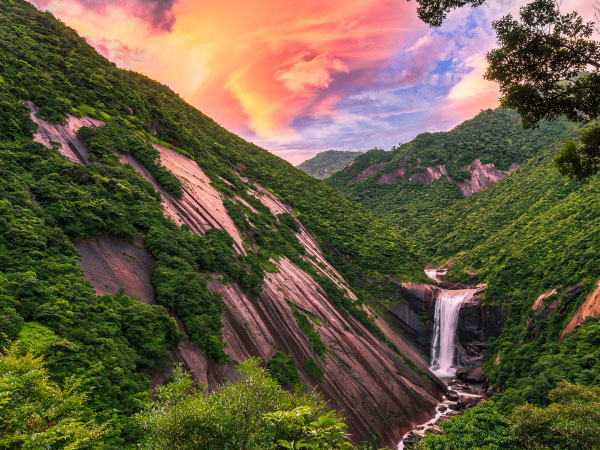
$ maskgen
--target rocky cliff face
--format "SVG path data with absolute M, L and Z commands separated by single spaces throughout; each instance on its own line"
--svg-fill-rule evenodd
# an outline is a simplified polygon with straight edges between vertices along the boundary
M 431 350 L 436 301 L 446 288 L 459 289 L 465 286 L 450 286 L 442 279 L 446 269 L 434 269 L 427 271 L 432 280 L 437 280 L 436 285 L 411 283 L 402 283 L 396 282 L 406 303 L 394 305 L 389 311 L 394 324 L 403 331 L 406 336 L 417 344 L 422 352 L 429 357 Z M 463 303 L 459 312 L 457 331 L 460 357 L 463 365 L 473 367 L 481 364 L 484 355 L 486 342 L 493 337 L 497 337 L 501 333 L 504 322 L 504 314 L 500 307 L 483 306 L 481 291 L 485 289 L 485 285 L 478 285 L 476 289 L 475 295 L 467 297 Z
M 223 336 L 233 363 L 219 364 L 211 362 L 188 340 L 183 341 L 173 356 L 191 370 L 198 381 L 210 387 L 234 377 L 234 362 L 243 360 L 249 356 L 259 356 L 267 362 L 278 349 L 291 354 L 300 368 L 302 382 L 308 386 L 317 386 L 335 408 L 342 410 L 346 416 L 355 440 L 371 439 L 371 433 L 378 433 L 388 445 L 395 445 L 406 431 L 430 416 L 445 390 L 444 386 L 429 373 L 426 362 L 408 342 L 395 336 L 387 324 L 378 319 L 379 324 L 404 355 L 412 359 L 423 374 L 418 374 L 398 355 L 355 320 L 339 313 L 318 284 L 305 272 L 285 258 L 272 262 L 279 272 L 267 274 L 262 292 L 257 300 L 249 298 L 237 283 L 223 284 L 218 273 L 209 282 L 209 289 L 222 295 L 225 306 Z M 184 192 L 182 199 L 177 199 L 164 191 L 147 171 L 130 155 L 120 155 L 121 161 L 131 166 L 150 181 L 161 195 L 164 213 L 177 223 L 187 225 L 191 232 L 201 234 L 214 227 L 222 228 L 234 239 L 236 251 L 244 253 L 243 239 L 225 209 L 221 196 L 197 163 L 172 150 L 157 146 L 162 164 L 181 180 Z M 94 240 L 76 243 L 82 255 L 80 263 L 86 277 L 95 287 L 98 293 L 114 292 L 121 287 L 142 301 L 153 304 L 157 301 L 150 282 L 153 261 L 140 238 L 135 244 L 125 243 L 104 235 Z M 315 318 L 315 327 L 328 350 L 321 364 L 325 372 L 323 381 L 315 380 L 301 369 L 308 358 L 317 358 L 292 314 L 290 303 Z M 75 135 L 78 126 L 101 124 L 83 119 L 76 124 L 62 125 L 49 124 L 36 118 L 39 127 L 36 139 L 47 144 L 51 141 L 61 142 L 59 151 L 68 158 L 72 157 L 70 144 L 80 146 L 79 153 L 84 156 L 76 162 L 87 163 L 87 152 Z M 351 298 L 355 298 L 346 282 L 324 257 L 317 242 L 295 217 L 300 226 L 297 236 L 306 249 L 308 260 Z M 252 193 L 274 213 L 287 212 L 293 215 L 293 210 L 260 185 L 254 185 Z M 157 374 L 155 382 L 162 382 L 166 374 Z M 181 331 L 185 331 L 183 324 L 175 315 Z
M 480 158 L 475 159 L 471 164 L 463 169 L 470 174 L 470 178 L 462 182 L 458 182 L 449 175 L 445 165 L 439 165 L 435 167 L 422 167 L 420 157 L 417 162 L 416 168 L 423 169 L 423 171 L 410 176 L 409 181 L 415 184 L 428 186 L 440 178 L 445 177 L 447 181 L 458 186 L 462 194 L 466 197 L 474 194 L 497 182 L 518 168 L 518 164 L 513 163 L 508 170 L 504 171 L 498 170 L 493 163 L 483 164 Z M 396 184 L 398 180 L 406 177 L 406 171 L 409 166 L 407 157 L 402 160 L 394 171 L 381 175 L 377 180 L 377 184 L 384 185 L 389 185 Z M 365 169 L 356 176 L 347 182 L 348 186 L 364 180 L 372 176 L 382 169 L 388 163 L 379 163 Z
M 561 334 L 560 340 L 564 339 L 567 335 L 577 327 L 580 326 L 587 317 L 598 317 L 600 314 L 600 281 L 598 281 L 596 289 L 592 293 L 588 295 L 586 299 L 578 308 L 573 316 Z

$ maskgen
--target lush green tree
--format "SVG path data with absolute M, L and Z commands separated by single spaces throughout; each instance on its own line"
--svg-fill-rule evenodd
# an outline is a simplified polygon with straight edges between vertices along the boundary
M 600 42 L 593 39 L 596 23 L 585 22 L 577 12 L 562 14 L 557 0 L 535 0 L 521 8 L 518 20 L 510 14 L 492 23 L 497 36 L 498 48 L 488 53 L 487 58 L 489 65 L 485 77 L 498 83 L 502 94 L 502 105 L 520 112 L 525 128 L 534 128 L 541 120 L 554 120 L 562 115 L 573 121 L 594 127 L 583 132 L 579 143 L 568 141 L 555 160 L 556 165 L 563 174 L 579 179 L 585 178 L 600 170 L 600 132 L 595 121 L 600 115 Z M 486 0 L 417 0 L 420 5 L 418 12 L 422 19 L 433 26 L 440 26 L 449 10 L 467 5 L 478 6 L 484 4 Z
M 591 449 L 597 449 L 600 442 L 600 387 L 587 387 L 566 382 L 562 382 L 550 392 L 549 397 L 552 403 L 546 409 L 527 404 L 516 409 L 510 419 L 511 423 L 511 434 L 522 448 L 526 448 L 534 450 L 551 449 L 562 450 Z
M 300 448 L 316 449 L 351 448 L 347 441 L 345 426 L 337 413 L 328 410 L 325 404 L 317 394 L 289 393 L 270 377 L 266 369 L 261 368 L 259 359 L 251 358 L 238 366 L 240 381 L 223 385 L 212 392 L 197 390 L 189 375 L 178 368 L 174 372 L 171 382 L 157 388 L 154 401 L 136 417 L 147 434 L 142 448 L 154 449 L 201 449 L 244 450 Z
M 440 435 L 427 434 L 427 438 L 417 446 L 418 450 L 465 450 L 469 449 L 492 450 L 504 450 L 508 448 L 514 443 L 513 439 L 509 434 L 509 424 L 498 412 L 493 402 L 486 402 L 474 408 L 467 410 L 464 415 L 455 417 L 449 421 L 441 424 L 444 434 Z
M 293 356 L 280 351 L 277 351 L 269 362 L 268 367 L 270 375 L 284 387 L 295 387 L 300 382 L 298 370 Z
M 483 5 L 487 0 L 416 0 L 419 4 L 417 11 L 419 18 L 428 24 L 437 27 L 441 26 L 447 15 L 451 10 L 468 5 L 475 7 Z
M 296 449 L 317 450 L 338 449 L 351 449 L 347 441 L 349 435 L 345 432 L 346 426 L 332 410 L 327 413 L 316 418 L 314 409 L 309 406 L 301 406 L 288 411 L 278 411 L 266 414 L 265 418 L 267 422 L 274 430 L 273 444 L 269 447 L 273 450 Z
M 82 389 L 82 379 L 71 377 L 66 379 L 62 387 L 50 381 L 47 371 L 41 358 L 29 352 L 20 353 L 16 344 L 7 349 L 0 351 L 0 449 L 43 449 L 47 450 L 60 449 L 94 449 L 103 447 L 103 437 L 108 431 L 108 424 L 99 424 L 94 413 L 86 405 L 87 395 Z

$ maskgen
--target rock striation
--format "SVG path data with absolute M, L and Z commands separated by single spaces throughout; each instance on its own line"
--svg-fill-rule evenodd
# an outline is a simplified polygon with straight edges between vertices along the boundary
M 65 124 L 52 123 L 38 118 L 36 115 L 39 109 L 36 105 L 29 101 L 25 103 L 30 108 L 30 117 L 36 123 L 38 127 L 33 140 L 51 148 L 54 143 L 58 144 L 58 151 L 69 161 L 83 165 L 89 164 L 88 151 L 84 144 L 77 136 L 77 132 L 81 127 L 88 126 L 101 126 L 105 122 L 87 117 L 79 118 L 72 115 L 67 115 Z
M 559 340 L 563 340 L 571 331 L 580 326 L 587 317 L 596 317 L 600 316 L 600 281 L 598 281 L 595 289 L 578 308 L 570 321 L 562 332 L 560 336 Z
M 223 334 L 232 362 L 224 364 L 211 363 L 189 340 L 183 341 L 174 353 L 175 359 L 183 362 L 199 382 L 211 387 L 235 377 L 234 363 L 250 356 L 259 356 L 266 362 L 279 350 L 292 354 L 300 370 L 304 385 L 318 387 L 333 407 L 345 413 L 354 440 L 370 440 L 373 432 L 379 434 L 388 445 L 395 445 L 406 431 L 430 417 L 445 391 L 445 386 L 428 371 L 427 362 L 420 358 L 410 342 L 399 338 L 386 325 L 381 328 L 407 358 L 420 369 L 420 375 L 405 360 L 351 317 L 340 314 L 317 283 L 306 273 L 283 256 L 279 261 L 272 260 L 279 272 L 266 274 L 263 290 L 257 299 L 249 298 L 237 283 L 223 284 L 219 275 L 214 273 L 208 283 L 209 289 L 221 295 L 225 306 L 223 317 Z M 201 234 L 214 227 L 221 228 L 231 235 L 240 254 L 247 251 L 240 233 L 227 213 L 220 194 L 197 163 L 172 150 L 156 146 L 163 165 L 182 181 L 184 196 L 179 200 L 165 192 L 139 162 L 130 155 L 120 155 L 121 162 L 128 164 L 150 181 L 161 195 L 165 214 L 177 223 L 187 225 L 191 232 Z M 86 277 L 95 287 L 98 293 L 116 292 L 120 287 L 150 304 L 156 301 L 151 286 L 152 260 L 141 240 L 131 245 L 106 236 L 101 236 L 95 240 L 76 243 L 82 254 L 80 264 Z M 298 220 L 300 227 L 297 235 L 315 267 L 331 279 L 351 298 L 356 298 L 343 278 L 325 259 L 316 241 Z M 322 360 L 314 352 L 292 314 L 290 303 L 315 319 L 315 328 L 328 349 Z M 292 208 L 258 184 L 250 191 L 274 213 L 287 212 L 293 215 Z M 64 129 L 37 119 L 41 125 L 35 139 L 45 139 L 47 143 L 61 139 Z M 324 381 L 315 380 L 302 369 L 308 358 L 315 358 L 324 369 Z M 156 374 L 155 383 L 163 382 L 166 374 Z M 178 317 L 174 316 L 181 332 L 186 330 Z M 75 161 L 85 165 L 86 159 Z M 380 325 L 386 324 L 378 318 Z
M 473 195 L 489 186 L 496 183 L 519 167 L 516 163 L 511 164 L 508 170 L 503 171 L 496 168 L 494 163 L 483 164 L 480 158 L 475 159 L 471 164 L 463 169 L 470 174 L 469 179 L 459 182 L 450 176 L 445 165 L 425 167 L 422 166 L 421 158 L 417 158 L 417 162 L 416 169 L 425 169 L 410 176 L 409 181 L 414 184 L 428 186 L 443 177 L 449 182 L 458 186 L 461 192 L 465 197 Z M 392 172 L 383 174 L 377 179 L 376 183 L 382 185 L 392 185 L 397 183 L 399 179 L 403 179 L 407 177 L 408 157 L 405 157 Z M 382 169 L 387 163 L 382 162 L 371 166 L 361 171 L 358 175 L 347 182 L 348 186 L 364 180 L 372 176 Z M 351 168 L 351 165 L 346 168 Z

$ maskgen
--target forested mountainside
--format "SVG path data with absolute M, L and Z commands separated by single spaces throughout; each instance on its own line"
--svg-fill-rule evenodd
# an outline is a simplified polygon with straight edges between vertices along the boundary
M 378 435 L 387 443 L 396 443 L 404 431 L 430 414 L 445 389 L 427 370 L 427 362 L 408 344 L 399 339 L 378 315 L 382 302 L 399 301 L 398 289 L 386 279 L 423 281 L 423 261 L 391 227 L 340 194 L 277 157 L 228 132 L 185 102 L 168 88 L 136 73 L 122 70 L 98 54 L 71 29 L 22 0 L 0 2 L 0 321 L 4 339 L 45 356 L 49 380 L 61 383 L 73 374 L 82 377 L 83 389 L 90 392 L 86 407 L 103 423 L 111 421 L 106 448 L 134 446 L 144 438 L 139 422 L 131 417 L 147 404 L 150 387 L 164 382 L 174 359 L 181 362 L 197 381 L 210 387 L 237 377 L 234 364 L 250 356 L 260 356 L 282 382 L 298 380 L 307 388 L 315 387 L 345 416 L 354 442 Z M 0 405 L 3 411 L 28 411 L 19 393 Z M 9 352 L 1 367 L 14 377 L 19 356 Z M 23 363 L 46 382 L 38 361 L 30 358 Z M 182 375 L 179 394 L 189 390 Z M 273 412 L 274 401 L 262 412 Z M 17 427 L 23 418 L 9 423 Z
M 328 182 L 357 200 L 414 239 L 433 265 L 449 262 L 448 280 L 472 285 L 484 283 L 483 302 L 486 307 L 499 307 L 506 320 L 500 337 L 489 342 L 484 373 L 495 393 L 491 401 L 442 426 L 446 433 L 442 436 L 430 436 L 421 447 L 429 449 L 448 448 L 468 448 L 487 442 L 491 448 L 517 447 L 534 448 L 571 448 L 562 443 L 578 439 L 586 449 L 599 433 L 595 411 L 600 383 L 600 258 L 600 178 L 596 175 L 583 182 L 573 181 L 559 174 L 553 163 L 553 158 L 565 140 L 577 135 L 578 127 L 564 122 L 545 124 L 536 131 L 519 130 L 515 113 L 498 110 L 485 112 L 450 132 L 433 135 L 439 139 L 431 149 L 439 148 L 447 160 L 456 157 L 455 169 L 471 158 L 494 163 L 502 171 L 515 162 L 520 165 L 478 192 L 460 192 L 459 187 L 448 181 L 440 167 L 444 159 L 422 160 L 420 169 L 400 164 L 396 152 L 372 151 L 357 158 L 346 171 L 334 175 Z M 475 147 L 461 160 L 461 146 L 447 150 L 438 144 L 453 141 L 458 135 L 491 145 Z M 392 194 L 388 183 L 393 177 L 403 186 Z M 579 438 L 568 437 L 562 430 L 582 430 Z M 397 171 L 384 173 L 389 170 L 392 157 Z M 415 181 L 428 181 L 430 185 L 410 185 Z M 437 167 L 438 175 L 424 167 Z M 478 128 L 468 128 L 473 123 L 478 123 Z M 515 409 L 528 403 L 525 409 Z
M 573 442 L 580 442 L 583 448 L 596 448 L 599 437 L 597 408 L 600 382 L 600 290 L 598 286 L 600 261 L 600 178 L 596 175 L 583 182 L 571 181 L 557 172 L 552 160 L 561 144 L 560 140 L 524 163 L 518 170 L 482 192 L 454 203 L 452 208 L 440 210 L 435 220 L 421 225 L 415 234 L 431 257 L 441 261 L 450 259 L 449 279 L 472 283 L 485 283 L 484 305 L 501 307 L 506 319 L 502 333 L 489 343 L 484 373 L 496 393 L 488 404 L 475 409 L 446 427 L 446 436 L 429 438 L 421 448 L 435 449 L 459 442 L 468 447 L 470 442 L 485 440 L 495 449 L 513 445 L 529 448 L 571 448 Z
M 450 208 L 454 202 L 478 192 L 501 179 L 513 171 L 522 163 L 556 141 L 565 133 L 569 133 L 572 127 L 566 122 L 543 123 L 536 130 L 523 130 L 517 113 L 503 109 L 485 111 L 448 132 L 425 133 L 391 151 L 373 150 L 360 155 L 347 167 L 326 180 L 328 184 L 384 219 L 410 237 L 421 225 L 434 221 L 439 212 Z
M 486 302 L 504 306 L 508 318 L 502 336 L 492 345 L 485 373 L 493 384 L 507 390 L 506 401 L 544 403 L 549 389 L 562 379 L 594 385 L 600 385 L 598 326 L 596 319 L 587 320 L 584 327 L 573 329 L 583 323 L 585 316 L 597 316 L 600 304 L 595 291 L 600 268 L 600 210 L 597 206 L 600 199 L 600 178 L 595 176 L 585 182 L 570 181 L 558 173 L 551 163 L 559 144 L 531 159 L 512 175 L 472 197 L 461 200 L 450 209 L 441 211 L 437 219 L 422 227 L 418 234 L 430 253 L 441 260 L 452 258 L 449 276 L 467 282 L 470 276 L 488 284 L 485 294 Z
M 298 165 L 297 168 L 318 179 L 323 179 L 343 169 L 357 156 L 362 152 L 344 151 L 329 150 L 320 153 Z

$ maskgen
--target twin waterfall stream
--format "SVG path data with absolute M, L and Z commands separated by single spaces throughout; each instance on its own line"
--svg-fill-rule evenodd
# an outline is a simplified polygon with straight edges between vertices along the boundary
M 474 296 L 478 289 L 464 289 L 460 290 L 443 290 L 436 300 L 435 307 L 433 335 L 432 339 L 430 369 L 433 374 L 447 382 L 453 378 L 460 363 L 456 350 L 456 333 L 460 310 L 463 303 Z M 438 420 L 448 408 L 444 404 L 449 402 L 446 400 L 436 408 L 436 415 L 428 422 L 407 433 L 404 437 L 412 433 L 423 436 L 427 427 L 437 425 Z M 439 282 L 443 280 L 446 274 L 446 269 L 428 269 L 424 271 L 428 277 L 434 281 Z M 404 438 L 398 445 L 397 450 L 405 449 Z

